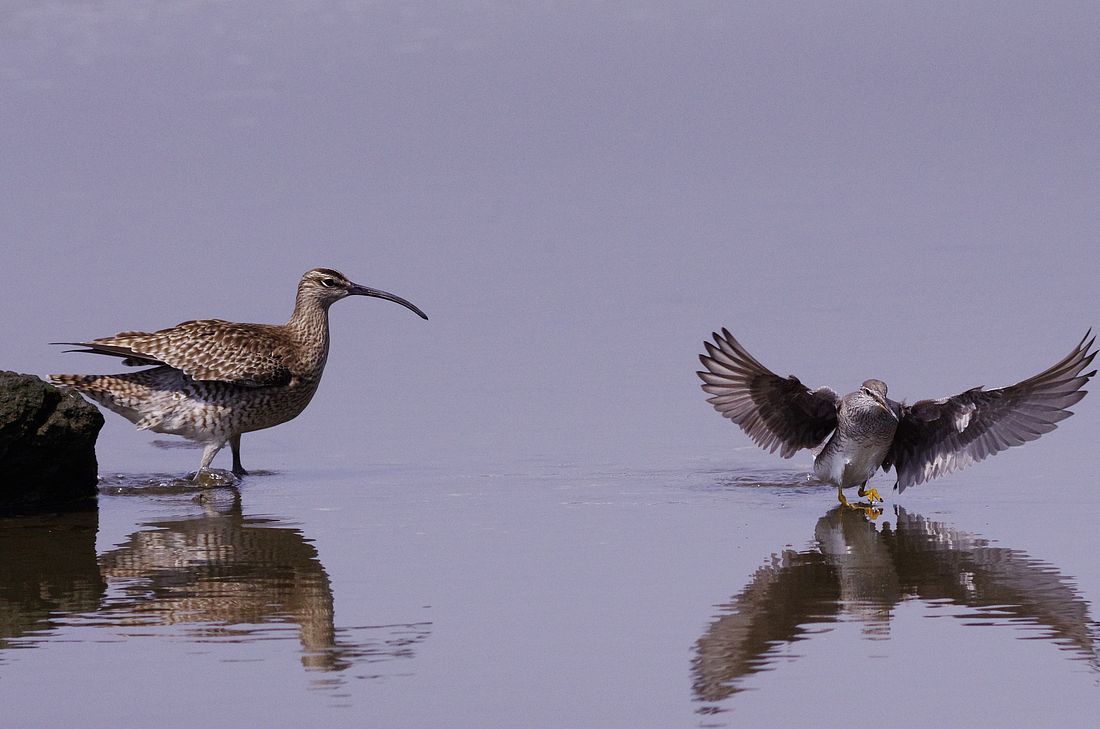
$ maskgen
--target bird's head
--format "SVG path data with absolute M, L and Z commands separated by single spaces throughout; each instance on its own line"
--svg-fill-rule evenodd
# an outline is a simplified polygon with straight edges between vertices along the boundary
M 877 379 L 870 379 L 863 382 L 860 389 L 866 392 L 866 393 L 883 399 L 886 397 L 888 389 L 886 383 Z
M 886 383 L 877 379 L 870 379 L 863 382 L 860 389 L 861 392 L 870 397 L 881 406 L 887 410 L 892 412 L 886 398 L 888 389 Z
M 412 303 L 393 294 L 354 283 L 341 273 L 335 270 L 326 268 L 317 268 L 304 273 L 299 285 L 299 297 L 305 296 L 318 302 L 327 308 L 333 303 L 348 296 L 359 295 L 380 298 L 397 303 L 409 309 L 424 319 L 428 319 L 427 315 Z

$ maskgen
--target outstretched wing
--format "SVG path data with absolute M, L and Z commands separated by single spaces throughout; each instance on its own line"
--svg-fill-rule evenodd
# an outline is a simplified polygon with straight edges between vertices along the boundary
M 737 423 L 757 445 L 772 452 L 779 448 L 781 457 L 789 458 L 799 449 L 816 447 L 837 425 L 837 393 L 826 387 L 811 391 L 794 376 L 782 378 L 765 367 L 749 354 L 724 327 L 721 334 L 713 333 L 714 343 L 704 342 L 707 352 L 699 357 L 706 370 L 696 373 L 705 382 L 701 389 L 713 396 L 707 399 L 719 413 Z
M 893 443 L 883 463 L 884 470 L 894 467 L 898 476 L 897 487 L 899 491 L 982 460 L 1005 449 L 1031 441 L 1056 428 L 1056 423 L 1073 414 L 1067 408 L 1081 400 L 1087 391 L 1081 389 L 1096 370 L 1080 374 L 1092 361 L 1097 352 L 1090 352 L 1094 341 L 1087 334 L 1080 344 L 1064 359 L 1041 373 L 1011 386 L 989 390 L 978 387 L 946 399 L 918 401 L 912 405 L 896 404 L 899 422 Z
M 69 344 L 86 347 L 83 351 L 125 358 L 127 364 L 163 364 L 180 370 L 196 380 L 231 382 L 238 385 L 258 387 L 287 384 L 292 377 L 286 362 L 287 342 L 270 325 L 242 324 L 218 320 L 196 320 L 184 322 L 174 327 L 153 332 L 123 332 L 114 336 Z

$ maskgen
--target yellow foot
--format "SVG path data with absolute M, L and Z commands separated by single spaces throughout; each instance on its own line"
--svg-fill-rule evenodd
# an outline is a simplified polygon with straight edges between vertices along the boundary
M 865 489 L 861 486 L 857 494 L 861 497 L 866 497 L 869 502 L 873 505 L 876 501 L 883 502 L 884 500 L 875 488 Z
M 874 505 L 860 503 L 851 505 L 851 508 L 862 511 L 865 517 L 871 521 L 876 521 L 878 517 L 883 514 L 883 509 L 872 506 Z
M 860 488 L 860 496 L 868 496 L 870 503 L 859 502 L 853 503 L 849 502 L 843 494 L 842 490 L 838 488 L 837 498 L 841 505 L 851 509 L 863 512 L 864 516 L 872 521 L 878 520 L 876 519 L 883 514 L 883 510 L 874 506 L 874 499 L 882 500 L 875 489 L 871 489 L 865 492 Z

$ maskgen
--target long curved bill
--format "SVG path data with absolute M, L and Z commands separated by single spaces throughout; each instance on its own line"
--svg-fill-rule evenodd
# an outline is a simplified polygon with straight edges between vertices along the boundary
M 354 284 L 348 293 L 355 295 L 360 295 L 379 298 L 391 301 L 401 305 L 409 309 L 425 320 L 429 317 L 419 308 L 407 300 L 393 294 L 380 290 Z

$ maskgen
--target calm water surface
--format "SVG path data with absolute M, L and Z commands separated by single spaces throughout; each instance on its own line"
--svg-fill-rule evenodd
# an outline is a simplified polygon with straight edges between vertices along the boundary
M 277 473 L 248 477 L 238 489 L 188 490 L 142 475 L 105 478 L 98 512 L 4 520 L 0 525 L 2 626 L 0 692 L 16 726 L 123 725 L 155 720 L 159 725 L 510 726 L 733 726 L 825 725 L 878 726 L 888 714 L 896 726 L 927 726 L 931 716 L 1020 727 L 1058 716 L 1066 726 L 1091 726 L 1100 695 L 1095 599 L 1100 573 L 1081 539 L 1092 519 L 1081 510 L 1023 497 L 1035 479 L 1000 484 L 978 476 L 953 489 L 950 480 L 878 515 L 836 508 L 833 492 L 793 470 L 716 468 L 699 463 L 663 471 L 595 470 L 560 464 L 519 472 L 468 473 L 393 467 L 358 474 L 314 468 L 305 476 Z M 66 701 L 49 700 L 53 686 L 66 686 Z
M 908 492 L 877 516 L 837 511 L 834 491 L 809 482 L 810 455 L 785 462 L 761 452 L 706 404 L 694 372 L 703 338 L 725 325 L 768 367 L 846 392 L 875 376 L 908 401 L 1015 382 L 1059 360 L 1100 317 L 1100 141 L 1096 4 L 546 2 L 12 0 L 0 6 L 0 368 L 33 373 L 109 372 L 119 364 L 46 345 L 212 317 L 255 322 L 285 322 L 301 272 L 322 265 L 416 302 L 432 320 L 378 300 L 352 300 L 333 307 L 331 356 L 318 395 L 297 421 L 243 438 L 243 461 L 256 475 L 202 495 L 172 482 L 198 465 L 197 450 L 160 447 L 112 414 L 99 440 L 102 490 L 95 512 L 0 520 L 0 725 L 15 727 L 792 727 L 1095 726 L 1100 712 L 1096 603 L 1100 596 L 1100 398 L 1093 392 L 1051 436 Z

